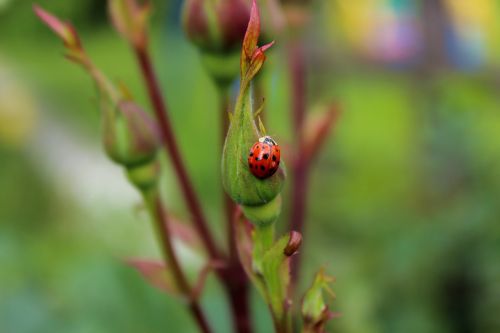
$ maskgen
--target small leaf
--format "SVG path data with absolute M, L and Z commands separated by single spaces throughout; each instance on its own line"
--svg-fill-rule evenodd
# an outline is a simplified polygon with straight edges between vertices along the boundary
M 293 250 L 297 250 L 301 242 L 297 242 L 299 233 L 295 232 L 291 232 L 290 234 L 282 237 L 267 251 L 262 261 L 262 274 L 265 284 L 269 302 L 275 316 L 277 320 L 284 320 L 285 314 L 287 311 L 291 301 L 289 296 L 290 274 L 290 256 L 286 254 L 288 248 L 289 251 L 290 244 L 293 244 Z
M 327 321 L 335 317 L 335 314 L 329 311 L 328 303 L 325 299 L 325 293 L 331 296 L 331 298 L 335 298 L 335 296 L 329 285 L 335 281 L 335 278 L 325 274 L 324 269 L 321 269 L 316 275 L 311 287 L 305 293 L 302 304 L 302 314 L 304 322 L 304 326 L 307 332 L 311 332 L 320 333 L 324 332 L 324 326 L 326 325 Z
M 247 70 L 245 74 L 245 80 L 250 80 L 254 78 L 255 76 L 260 70 L 264 63 L 266 59 L 266 57 L 264 53 L 264 51 L 268 49 L 273 45 L 274 45 L 274 41 L 270 43 L 256 49 L 250 60 L 248 69 Z
M 157 261 L 153 260 L 141 259 L 131 259 L 127 260 L 127 264 L 131 266 L 137 270 L 149 284 L 169 294 L 179 296 L 180 292 L 176 286 L 173 278 L 164 263 Z
M 168 225 L 169 231 L 173 238 L 179 240 L 191 249 L 196 250 L 202 250 L 202 243 L 199 235 L 192 225 L 180 220 L 177 216 L 168 215 Z
M 82 66 L 85 70 L 93 79 L 100 93 L 100 106 L 104 113 L 108 112 L 109 108 L 114 109 L 119 101 L 123 99 L 128 99 L 121 96 L 120 90 L 116 88 L 104 74 L 95 67 L 85 52 L 79 37 L 76 31 L 70 23 L 63 22 L 60 19 L 44 10 L 40 7 L 34 4 L 33 8 L 37 16 L 53 31 L 63 40 L 67 52 L 64 57 Z

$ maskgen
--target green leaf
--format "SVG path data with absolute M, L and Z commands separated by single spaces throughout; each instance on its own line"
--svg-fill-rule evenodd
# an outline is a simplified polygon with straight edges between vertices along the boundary
M 304 332 L 317 332 L 319 333 L 324 332 L 324 327 L 327 321 L 334 317 L 333 315 L 329 310 L 327 301 L 325 299 L 325 293 L 329 294 L 332 298 L 336 297 L 328 284 L 335 282 L 334 278 L 325 274 L 324 269 L 321 269 L 316 275 L 311 287 L 305 293 L 302 304 L 302 313 L 304 324 Z
M 290 237 L 287 235 L 280 238 L 265 254 L 262 260 L 262 275 L 266 288 L 267 297 L 274 315 L 277 320 L 283 320 L 286 310 L 285 306 L 288 302 L 288 289 L 290 282 L 290 257 L 284 254 L 285 249 L 289 243 Z

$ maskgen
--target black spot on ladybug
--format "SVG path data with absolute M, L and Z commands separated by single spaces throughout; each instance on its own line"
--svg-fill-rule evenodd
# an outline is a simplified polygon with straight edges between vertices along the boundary
M 265 166 L 261 165 L 260 167 L 262 171 L 265 171 Z
M 250 152 L 249 156 L 252 157 L 253 156 L 253 152 Z
M 252 168 L 253 166 L 252 162 L 251 164 L 250 162 L 249 167 Z
M 270 155 L 266 153 L 266 154 L 263 155 L 263 157 L 266 161 L 267 160 L 269 156 Z
M 276 156 L 274 155 L 272 155 L 272 160 L 275 161 L 276 161 Z
M 258 161 L 261 159 L 258 157 L 256 157 L 255 160 Z

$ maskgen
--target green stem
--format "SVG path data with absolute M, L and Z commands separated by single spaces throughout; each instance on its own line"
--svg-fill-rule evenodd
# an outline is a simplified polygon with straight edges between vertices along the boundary
M 262 270 L 262 259 L 264 255 L 272 246 L 274 241 L 275 227 L 275 223 L 271 223 L 266 225 L 255 225 L 253 237 L 254 242 L 253 249 L 253 258 L 254 270 L 260 273 Z

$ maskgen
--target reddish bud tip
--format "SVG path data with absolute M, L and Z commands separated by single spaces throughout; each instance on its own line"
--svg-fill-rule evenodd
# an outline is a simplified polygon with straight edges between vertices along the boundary
M 243 48 L 246 58 L 251 58 L 257 46 L 258 39 L 260 34 L 260 16 L 257 4 L 255 0 L 253 0 L 251 9 L 250 13 L 250 17 L 244 39 L 243 44 Z
M 61 21 L 60 19 L 48 12 L 43 9 L 38 5 L 34 4 L 33 9 L 35 13 L 40 19 L 44 23 L 55 33 L 61 38 L 66 46 L 71 49 L 81 49 L 81 44 L 78 36 L 75 29 L 69 23 Z
M 290 237 L 287 245 L 284 250 L 284 254 L 289 257 L 293 255 L 297 252 L 301 245 L 302 241 L 302 236 L 299 232 L 293 231 L 290 232 Z
M 273 41 L 261 47 L 257 46 L 260 33 L 260 16 L 257 4 L 255 0 L 253 1 L 246 33 L 244 38 L 241 57 L 241 76 L 248 82 L 256 75 L 261 68 L 266 58 L 264 52 L 270 48 L 275 43 Z
M 136 0 L 108 0 L 108 7 L 112 23 L 116 30 L 129 42 L 138 48 L 145 48 L 147 41 L 147 24 L 150 12 L 151 12 L 151 6 L 148 1 L 141 3 Z

